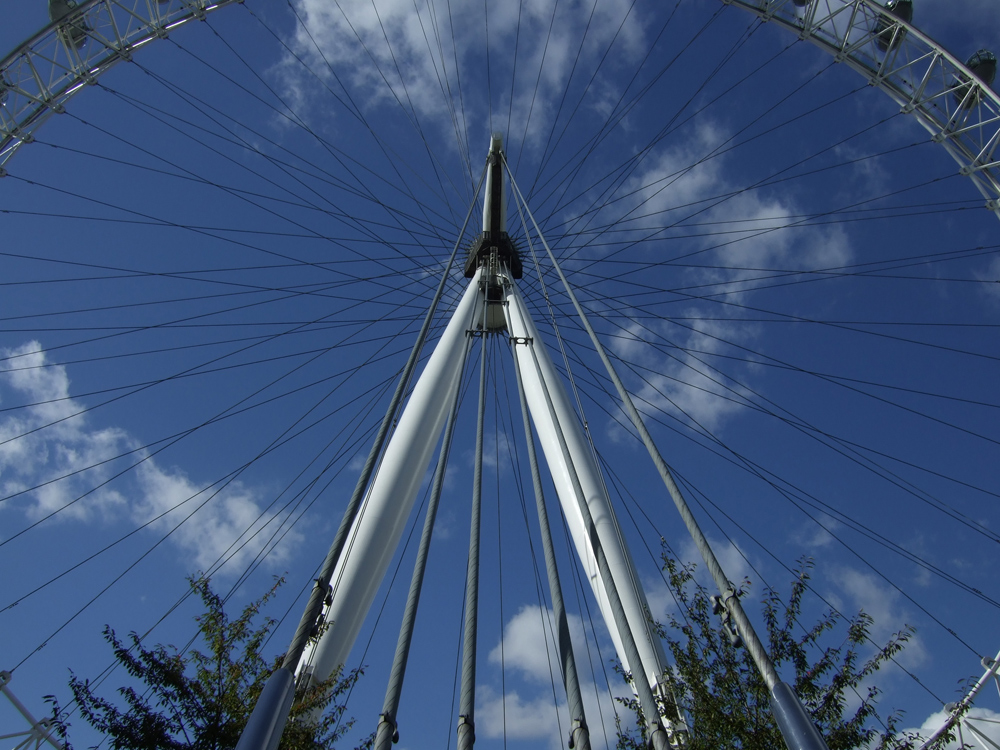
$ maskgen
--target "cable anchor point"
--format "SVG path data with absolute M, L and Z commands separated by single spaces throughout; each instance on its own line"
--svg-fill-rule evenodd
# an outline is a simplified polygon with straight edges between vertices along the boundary
M 721 624 L 723 630 L 726 634 L 733 648 L 741 648 L 744 644 L 743 639 L 738 630 L 732 618 L 730 607 L 730 602 L 735 599 L 739 599 L 739 592 L 731 585 L 722 595 L 714 595 L 710 597 L 713 614 L 720 615 Z

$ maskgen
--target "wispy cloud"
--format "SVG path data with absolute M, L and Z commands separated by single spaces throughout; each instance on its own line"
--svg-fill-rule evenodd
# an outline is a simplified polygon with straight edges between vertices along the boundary
M 607 106 L 599 64 L 607 72 L 621 61 L 633 58 L 644 46 L 644 27 L 637 11 L 625 0 L 594 3 L 584 0 L 489 4 L 487 16 L 482 5 L 466 3 L 414 3 L 410 0 L 371 3 L 367 0 L 347 0 L 333 4 L 319 0 L 298 0 L 295 8 L 310 32 L 298 25 L 293 40 L 293 51 L 338 94 L 350 95 L 354 105 L 367 114 L 382 106 L 404 111 L 412 127 L 431 127 L 438 133 L 481 134 L 484 142 L 490 122 L 489 90 L 494 83 L 492 128 L 506 129 L 508 117 L 535 138 L 548 133 L 570 76 L 582 90 L 590 78 L 598 74 L 584 105 L 592 110 Z M 318 91 L 309 74 L 291 57 L 282 64 L 282 74 L 294 92 Z M 484 70 L 486 48 L 494 50 L 488 71 Z
M 637 392 L 647 409 L 659 410 L 714 432 L 741 409 L 750 367 L 729 365 L 724 373 L 716 369 L 717 354 L 731 354 L 744 359 L 748 353 L 738 348 L 757 341 L 763 333 L 759 325 L 745 321 L 752 291 L 773 279 L 784 280 L 803 272 L 838 268 L 848 263 L 853 253 L 845 233 L 839 228 L 783 228 L 794 224 L 803 212 L 789 195 L 776 190 L 742 191 L 729 171 L 732 162 L 724 156 L 711 156 L 727 142 L 723 128 L 705 119 L 687 140 L 681 141 L 653 157 L 620 189 L 621 199 L 605 208 L 598 224 L 634 229 L 636 238 L 646 235 L 661 237 L 657 230 L 693 220 L 712 229 L 708 236 L 684 241 L 683 264 L 676 269 L 672 291 L 680 301 L 674 323 L 665 320 L 630 324 L 614 345 L 621 356 L 646 368 Z M 662 345 L 659 352 L 647 345 L 652 340 Z
M 874 642 L 880 644 L 887 642 L 892 635 L 912 623 L 913 614 L 907 606 L 901 593 L 890 585 L 872 573 L 845 566 L 831 571 L 830 578 L 838 590 L 828 598 L 847 616 L 861 610 L 873 619 L 870 635 Z M 908 668 L 913 668 L 925 662 L 929 655 L 920 635 L 913 635 L 895 661 Z
M 542 742 L 554 750 L 564 747 L 569 730 L 569 719 L 556 648 L 551 638 L 550 623 L 554 622 L 552 610 L 532 605 L 523 607 L 506 623 L 501 641 L 490 651 L 489 660 L 491 664 L 504 668 L 508 676 L 506 696 L 489 684 L 477 685 L 477 729 L 490 739 L 503 737 Z M 581 680 L 584 709 L 592 737 L 606 735 L 613 740 L 615 736 L 615 714 L 606 706 L 598 708 L 596 695 L 600 693 L 606 702 L 608 686 L 599 684 L 587 674 L 584 625 L 580 618 L 570 615 L 568 621 Z M 611 686 L 615 696 L 631 695 L 628 686 L 621 682 Z M 614 653 L 609 638 L 603 636 L 604 653 Z M 563 733 L 561 737 L 554 717 L 557 713 L 561 717 Z
M 974 707 L 969 710 L 960 734 L 956 733 L 955 739 L 947 743 L 943 743 L 935 746 L 944 750 L 958 750 L 963 747 L 987 747 L 979 738 L 985 736 L 987 742 L 992 742 L 994 746 L 1000 743 L 1000 713 L 987 708 Z M 944 710 L 935 712 L 928 716 L 920 727 L 904 730 L 905 732 L 915 734 L 926 740 L 938 729 L 943 725 L 948 716 Z
M 31 522 L 51 516 L 47 523 L 111 523 L 119 521 L 149 525 L 149 532 L 168 536 L 194 569 L 207 570 L 223 555 L 232 556 L 225 570 L 236 571 L 262 550 L 270 533 L 256 534 L 266 527 L 274 529 L 280 520 L 274 512 L 265 510 L 262 492 L 238 480 L 220 488 L 194 481 L 181 468 L 161 466 L 129 431 L 117 426 L 95 426 L 83 402 L 72 397 L 67 367 L 52 363 L 38 342 L 33 341 L 13 349 L 0 350 L 0 397 L 9 409 L 0 420 L 0 489 L 5 497 L 15 496 L 3 506 L 7 513 L 22 511 Z M 293 529 L 269 556 L 269 564 L 282 565 L 293 541 L 301 536 Z

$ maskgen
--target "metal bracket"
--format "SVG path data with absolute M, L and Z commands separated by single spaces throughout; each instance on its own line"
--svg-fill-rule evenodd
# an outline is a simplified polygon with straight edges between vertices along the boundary
M 325 619 L 325 610 L 329 608 L 333 602 L 333 586 L 328 584 L 327 587 L 327 592 L 323 600 L 323 604 L 310 631 L 309 638 L 315 638 L 322 632 Z M 316 587 L 321 587 L 323 582 L 319 579 L 315 579 L 315 583 Z
M 743 640 L 737 629 L 732 621 L 729 602 L 734 599 L 738 599 L 739 595 L 734 587 L 730 586 L 721 596 L 715 595 L 710 597 L 713 614 L 720 615 L 722 628 L 734 648 L 740 648 L 743 644 Z
M 379 715 L 383 723 L 389 724 L 392 729 L 392 744 L 398 744 L 399 740 L 399 735 L 397 723 L 386 711 L 379 714 Z
M 472 734 L 472 742 L 474 745 L 475 739 L 475 725 L 474 721 L 470 720 L 468 716 L 464 714 L 459 715 L 458 727 L 458 731 L 461 731 L 462 726 L 468 726 L 469 730 Z

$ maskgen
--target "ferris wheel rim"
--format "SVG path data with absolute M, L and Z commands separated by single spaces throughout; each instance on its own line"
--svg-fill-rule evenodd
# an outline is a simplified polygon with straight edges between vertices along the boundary
M 98 1 L 100 0 L 96 0 Z
M 908 21 L 888 15 L 878 0 L 848 0 L 817 21 L 816 9 L 824 2 L 829 10 L 831 0 L 808 0 L 801 7 L 798 0 L 722 0 L 723 4 L 736 6 L 766 21 L 773 21 L 806 39 L 849 66 L 903 107 L 904 112 L 914 114 L 923 127 L 948 151 L 986 199 L 986 207 L 1000 219 L 1000 162 L 995 155 L 1000 145 L 1000 96 L 943 46 Z M 145 24 L 126 37 L 103 41 L 105 55 L 86 66 L 77 54 L 54 88 L 35 73 L 12 82 L 9 72 L 22 56 L 26 57 L 44 42 L 59 40 L 69 57 L 73 57 L 72 45 L 59 32 L 67 23 L 61 20 L 53 21 L 9 53 L 0 63 L 0 92 L 6 98 L 9 92 L 26 94 L 26 103 L 13 117 L 0 105 L 0 148 L 0 177 L 5 173 L 5 166 L 19 147 L 32 141 L 34 132 L 49 116 L 63 112 L 66 101 L 120 61 L 128 61 L 135 49 L 189 21 L 203 19 L 205 14 L 242 0 L 198 0 L 180 5 L 171 13 L 160 13 L 159 4 L 138 0 L 84 0 L 72 12 L 81 17 L 102 6 L 108 14 L 130 2 L 134 8 L 145 7 L 149 12 Z M 982 120 L 984 124 L 994 123 L 995 131 L 978 150 L 968 136 L 976 125 L 953 132 L 950 124 L 957 121 L 960 111 L 942 121 L 928 105 L 931 100 L 921 90 L 908 97 L 906 89 L 915 87 L 894 69 L 885 74 L 882 66 L 898 56 L 900 48 L 915 39 L 932 52 L 931 66 L 940 60 L 950 66 L 944 77 L 953 79 L 944 96 L 960 87 L 966 89 L 965 100 L 970 106 L 959 101 L 953 109 L 977 109 L 988 101 L 991 111 Z M 853 8 L 863 8 L 862 23 L 868 28 L 869 38 L 847 46 L 847 37 L 859 27 L 852 18 L 841 45 L 833 45 L 830 34 L 820 34 L 824 22 Z M 890 30 L 894 36 L 879 65 L 872 67 L 873 56 L 862 56 L 861 51 Z M 37 92 L 21 91 L 21 80 L 38 83 Z M 876 19 L 886 19 L 893 25 L 884 29 L 870 26 Z M 91 40 L 102 41 L 97 35 L 86 34 Z M 942 98 L 939 90 L 932 98 Z
M 35 34 L 12 50 L 0 63 L 0 177 L 6 173 L 4 167 L 18 149 L 34 139 L 34 133 L 50 116 L 64 112 L 66 102 L 119 62 L 130 60 L 134 51 L 157 38 L 164 38 L 174 29 L 193 20 L 203 20 L 208 13 L 243 0 L 198 0 L 172 5 L 144 0 L 84 0 L 64 18 L 52 21 Z M 103 36 L 85 22 L 101 16 L 111 32 Z M 141 21 L 123 35 L 115 17 L 120 16 L 129 21 Z M 74 27 L 83 35 L 76 41 L 67 35 L 66 27 L 80 21 L 83 25 Z M 25 67 L 24 74 L 12 75 L 12 71 Z M 12 96 L 18 101 L 12 108 L 8 103 Z M 42 54 L 41 48 L 52 48 L 49 54 Z M 81 55 L 81 47 L 90 48 Z
M 838 6 L 831 10 L 831 0 L 721 0 L 724 4 L 738 7 L 768 22 L 772 21 L 821 48 L 840 62 L 844 62 L 900 105 L 903 113 L 912 114 L 937 142 L 947 150 L 959 165 L 960 173 L 970 178 L 986 200 L 985 207 L 1000 219 L 1000 122 L 1000 96 L 954 55 L 911 22 L 892 14 L 876 0 L 837 0 Z M 924 48 L 900 66 L 895 65 L 901 51 L 916 41 Z M 823 27 L 841 13 L 852 16 L 845 26 L 823 34 Z M 907 79 L 901 72 L 914 66 L 930 56 L 923 75 Z M 988 111 L 979 118 L 979 125 L 962 122 L 962 108 L 970 115 L 982 107 Z M 977 144 L 969 133 L 985 127 L 986 131 Z M 926 88 L 930 81 L 939 77 L 943 79 L 928 95 Z M 943 63 L 942 70 L 936 75 L 933 67 Z M 950 106 L 928 106 L 933 102 Z M 818 10 L 822 6 L 826 7 L 825 15 Z M 881 62 L 877 50 L 882 50 Z

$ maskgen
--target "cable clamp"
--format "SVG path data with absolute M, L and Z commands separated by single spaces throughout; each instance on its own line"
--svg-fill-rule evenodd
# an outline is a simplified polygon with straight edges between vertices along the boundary
M 715 595 L 710 597 L 713 614 L 720 615 L 721 622 L 723 631 L 725 632 L 733 648 L 740 648 L 743 644 L 743 640 L 733 622 L 730 609 L 730 602 L 734 599 L 738 599 L 739 595 L 735 588 L 731 586 L 721 595 Z
M 532 344 L 534 340 L 530 337 L 524 337 L 510 336 L 509 339 L 511 343 L 515 345 L 520 344 Z
M 653 721 L 648 728 L 648 733 L 647 748 L 650 750 L 654 750 L 655 747 L 654 742 L 654 736 L 657 731 L 664 731 L 660 723 Z
M 475 726 L 474 721 L 470 719 L 467 715 L 461 714 L 459 717 L 458 728 L 459 734 L 463 726 L 468 726 L 469 730 L 472 734 L 472 743 L 475 744 Z
M 573 750 L 575 746 L 575 736 L 578 731 L 586 731 L 588 728 L 586 722 L 580 719 L 573 720 L 569 734 L 569 739 L 568 744 L 569 750 Z
M 327 583 L 326 587 L 327 591 L 323 599 L 322 604 L 310 631 L 309 638 L 314 639 L 321 635 L 325 625 L 325 610 L 329 609 L 333 602 L 333 586 Z M 318 578 L 315 581 L 315 588 L 320 589 L 323 587 L 323 581 Z
M 388 724 L 392 730 L 392 735 L 391 739 L 393 744 L 398 744 L 399 740 L 399 736 L 398 727 L 395 720 L 386 712 L 384 712 L 379 715 L 383 723 Z

